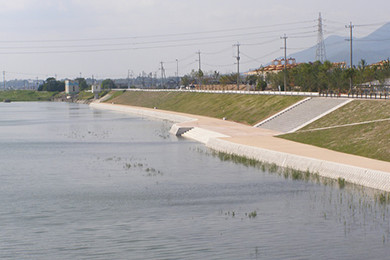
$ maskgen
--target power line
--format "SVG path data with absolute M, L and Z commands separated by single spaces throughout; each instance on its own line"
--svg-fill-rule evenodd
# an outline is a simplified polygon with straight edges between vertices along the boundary
M 256 32 L 225 35 L 220 35 L 208 37 L 192 38 L 177 39 L 163 40 L 156 41 L 134 42 L 116 43 L 94 44 L 72 45 L 54 45 L 32 46 L 0 46 L 0 49 L 44 49 L 67 48 L 86 48 L 101 47 L 124 46 L 128 46 L 147 45 L 165 43 L 174 43 L 181 42 L 209 40 L 216 39 L 220 39 L 233 37 L 235 38 L 240 36 L 255 35 L 263 34 L 272 32 L 273 33 L 278 31 L 262 31 L 260 32 L 256 31 Z M 310 32 L 304 32 L 300 33 L 295 34 L 302 34 Z
M 276 53 L 280 52 L 280 49 L 278 49 L 274 51 L 262 56 L 257 58 L 253 58 L 246 54 L 241 51 L 241 53 L 244 57 L 245 56 L 251 60 L 252 61 L 246 62 L 241 62 L 241 64 L 246 64 L 251 63 L 255 61 L 256 62 L 262 63 L 263 62 L 259 60 L 262 59 L 266 57 L 270 56 Z
M 58 39 L 50 40 L 52 39 L 29 40 L 6 40 L 0 41 L 0 43 L 31 43 L 36 42 L 34 43 L 47 42 L 69 42 L 92 41 L 98 41 L 121 40 L 126 40 L 133 39 L 131 40 L 139 39 L 152 38 L 173 37 L 189 35 L 206 34 L 210 34 L 222 32 L 237 31 L 250 30 L 262 28 L 269 28 L 281 26 L 292 25 L 302 24 L 312 22 L 312 20 L 305 21 L 301 21 L 289 23 L 282 23 L 270 25 L 263 25 L 248 27 L 233 28 L 229 29 L 213 30 L 208 31 L 188 32 L 183 33 L 161 34 L 151 35 L 139 36 L 135 36 L 113 37 L 89 38 L 69 39 Z
M 204 63 L 203 61 L 202 65 L 205 65 L 211 67 L 229 67 L 235 64 L 232 63 L 228 64 L 214 64 Z
M 275 39 L 268 41 L 258 43 L 254 43 L 248 44 L 249 43 L 245 44 L 240 44 L 243 46 L 251 46 L 258 45 L 262 45 L 275 42 L 280 40 L 278 39 L 280 38 L 275 38 Z
M 207 55 L 215 55 L 223 53 L 229 50 L 230 52 L 231 48 L 231 47 L 227 48 L 226 48 L 216 52 L 202 52 L 202 54 Z

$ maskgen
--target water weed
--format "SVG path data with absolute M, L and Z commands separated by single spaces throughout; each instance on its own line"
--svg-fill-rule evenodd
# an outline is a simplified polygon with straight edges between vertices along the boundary
M 340 177 L 339 177 L 337 181 L 340 188 L 341 189 L 343 189 L 345 186 L 345 179 Z

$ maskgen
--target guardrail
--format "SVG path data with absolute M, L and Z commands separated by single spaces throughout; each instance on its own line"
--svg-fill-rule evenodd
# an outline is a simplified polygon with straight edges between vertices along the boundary
M 111 89 L 114 91 L 136 91 L 157 92 L 183 92 L 204 93 L 226 94 L 237 94 L 258 95 L 273 95 L 294 96 L 303 96 L 318 97 L 320 93 L 314 92 L 306 92 L 284 91 L 254 91 L 232 90 L 204 90 L 182 89 L 141 89 L 137 88 L 139 89 Z

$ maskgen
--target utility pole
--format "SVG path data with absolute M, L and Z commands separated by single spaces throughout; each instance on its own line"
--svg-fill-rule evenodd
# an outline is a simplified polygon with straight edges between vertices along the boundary
M 179 61 L 180 60 L 176 59 L 176 63 L 177 67 L 175 68 L 177 69 L 176 72 L 176 77 L 179 77 Z
M 350 30 L 350 40 L 349 38 L 350 44 L 350 68 L 352 71 L 353 65 L 353 30 L 354 26 L 351 21 L 350 24 L 351 25 L 346 25 L 345 28 L 349 28 Z M 350 93 L 352 90 L 352 74 L 351 72 L 350 79 Z
M 240 45 L 238 42 L 237 44 L 233 45 L 237 47 L 237 57 L 236 55 L 237 63 L 237 90 L 239 90 L 240 80 L 240 66 L 239 68 L 240 64 Z
M 287 65 L 287 38 L 288 38 L 285 33 L 283 37 L 280 38 L 284 40 L 284 91 L 287 91 L 287 77 L 286 72 L 287 74 L 287 67 L 286 69 Z
M 127 81 L 128 85 L 128 89 L 130 89 L 130 69 L 128 69 Z
M 195 54 L 198 54 L 198 61 L 199 63 L 198 68 L 199 66 L 198 73 L 198 78 L 199 90 L 201 87 L 201 83 L 202 85 L 201 80 L 201 54 L 200 50 Z
M 4 90 L 6 90 L 6 86 L 5 77 L 5 71 L 3 71 L 3 80 Z
M 180 85 L 179 72 L 179 61 L 180 60 L 176 59 L 176 75 L 177 85 L 178 89 Z
M 164 79 L 165 75 L 165 70 L 163 64 L 163 62 L 160 62 L 161 68 L 160 67 L 161 71 L 161 88 L 163 88 Z

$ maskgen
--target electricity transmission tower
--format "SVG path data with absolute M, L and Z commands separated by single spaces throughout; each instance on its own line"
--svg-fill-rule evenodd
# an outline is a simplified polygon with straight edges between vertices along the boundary
M 323 25 L 322 20 L 321 13 L 319 13 L 318 24 L 318 31 L 317 42 L 316 55 L 315 59 L 321 62 L 324 62 L 326 59 L 326 53 L 324 41 L 323 34 Z

